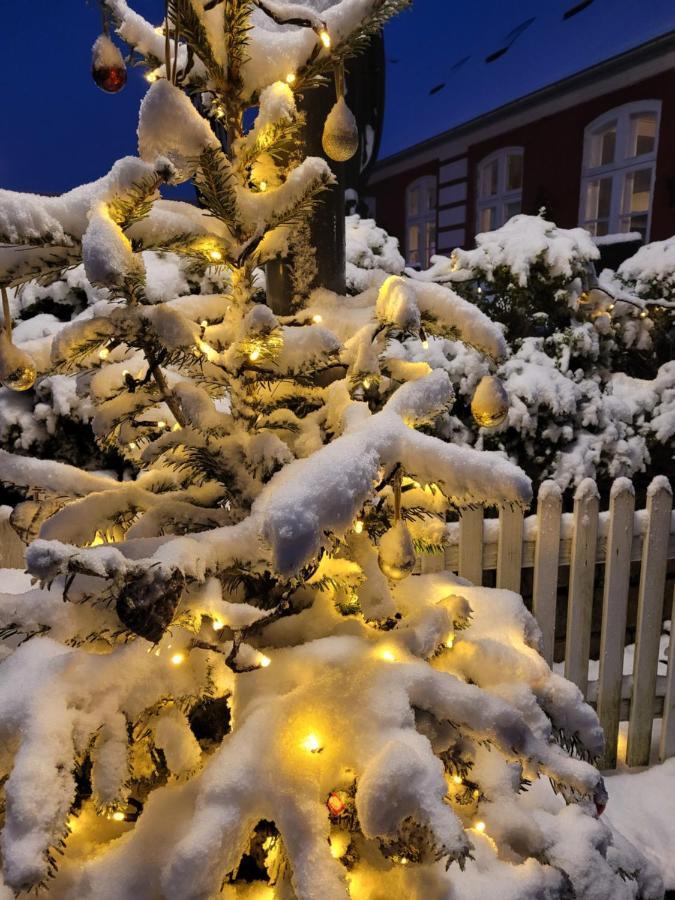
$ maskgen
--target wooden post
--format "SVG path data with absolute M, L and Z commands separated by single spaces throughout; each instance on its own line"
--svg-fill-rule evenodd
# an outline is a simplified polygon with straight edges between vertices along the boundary
M 519 592 L 521 579 L 523 522 L 523 511 L 520 507 L 508 508 L 500 509 L 499 522 L 499 542 L 498 547 L 496 587 Z
M 557 594 L 562 502 L 561 488 L 553 481 L 546 481 L 540 486 L 537 502 L 537 527 L 534 562 L 533 597 L 533 612 L 541 629 L 543 638 L 542 653 L 548 664 L 552 666 L 554 653 Z
M 614 481 L 610 495 L 609 524 L 606 555 L 597 710 L 605 737 L 605 749 L 600 768 L 615 769 L 617 761 L 617 743 L 619 729 L 623 667 L 631 557 L 635 495 L 632 483 L 626 477 Z
M 675 755 L 675 591 L 674 589 L 671 619 L 671 629 L 668 654 L 666 688 L 665 692 L 663 717 L 659 748 L 659 758 L 661 762 L 670 757 Z
M 462 511 L 460 518 L 459 541 L 459 557 L 458 574 L 479 587 L 482 583 L 483 526 L 484 516 L 483 507 L 473 509 L 466 509 Z
M 584 479 L 577 488 L 574 501 L 574 517 L 567 619 L 565 661 L 565 677 L 574 682 L 586 697 L 588 685 L 588 665 L 590 649 L 592 606 L 597 542 L 599 496 L 595 482 L 591 479 Z
M 663 604 L 672 504 L 672 491 L 666 476 L 658 476 L 649 485 L 647 501 L 647 529 L 644 540 L 639 588 L 636 645 L 627 746 L 627 765 L 632 766 L 649 765 L 659 649 L 662 622 Z

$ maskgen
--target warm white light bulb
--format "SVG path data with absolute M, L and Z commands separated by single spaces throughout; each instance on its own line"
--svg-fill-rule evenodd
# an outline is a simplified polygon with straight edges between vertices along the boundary
M 463 782 L 462 776 L 456 775 L 454 776 L 453 777 L 453 782 L 457 785 L 461 785 Z
M 110 351 L 108 347 L 104 347 L 99 350 L 99 351 L 98 355 L 101 360 L 103 360 L 107 359 L 110 353 Z
M 181 664 L 185 661 L 185 656 L 183 653 L 179 652 L 172 655 L 170 659 L 171 663 L 176 666 Z
M 259 182 L 259 190 L 262 192 L 266 191 L 267 187 L 267 181 L 263 180 Z
M 322 316 L 319 314 L 317 314 L 312 317 L 312 321 L 316 324 L 318 324 L 322 322 Z
M 253 362 L 254 362 L 259 359 L 260 355 L 260 350 L 256 348 L 256 349 L 252 350 L 249 355 L 249 360 Z
M 426 339 L 425 338 L 422 342 L 422 346 L 425 350 L 429 348 L 429 341 Z
M 296 77 L 295 73 L 291 72 L 289 73 L 288 73 L 286 77 L 286 81 L 289 85 L 294 83 L 296 81 Z
M 158 78 L 158 75 L 154 72 L 147 72 L 145 75 L 145 79 L 150 83 L 154 83 Z
M 303 740 L 302 745 L 305 750 L 311 753 L 318 753 L 322 749 L 320 742 L 318 738 L 315 734 L 310 734 Z
M 381 659 L 388 662 L 392 662 L 396 660 L 395 654 L 389 649 L 381 650 L 380 657 Z
M 319 36 L 325 48 L 328 49 L 331 47 L 331 39 L 327 29 L 323 29 L 319 32 Z
M 354 526 L 354 529 L 355 533 L 359 534 L 363 532 L 364 528 L 364 522 L 361 520 L 357 520 Z
M 218 261 L 222 260 L 222 252 L 217 249 L 213 249 L 209 251 L 209 257 L 214 261 Z
M 120 811 L 117 811 L 113 813 L 111 818 L 115 821 L 120 822 L 124 821 L 125 817 L 124 813 Z
M 218 619 L 214 619 L 212 623 L 212 627 L 214 631 L 219 631 L 223 629 L 224 627 L 224 623 L 222 620 Z
M 486 828 L 486 825 L 484 821 L 479 821 L 474 824 L 474 830 L 475 830 L 479 833 L 484 833 Z
M 264 668 L 268 667 L 271 663 L 271 659 L 265 655 L 261 655 L 259 659 L 259 665 Z

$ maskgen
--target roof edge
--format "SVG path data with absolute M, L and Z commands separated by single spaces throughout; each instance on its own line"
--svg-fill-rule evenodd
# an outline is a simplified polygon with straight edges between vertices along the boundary
M 377 160 L 371 172 L 371 179 L 379 170 L 402 161 L 409 157 L 429 150 L 438 145 L 459 137 L 507 115 L 523 111 L 545 100 L 582 86 L 600 75 L 610 75 L 617 71 L 623 71 L 626 64 L 636 65 L 645 60 L 653 57 L 655 50 L 663 53 L 675 48 L 675 29 L 674 29 L 639 45 L 549 84 L 488 111 L 398 152 Z

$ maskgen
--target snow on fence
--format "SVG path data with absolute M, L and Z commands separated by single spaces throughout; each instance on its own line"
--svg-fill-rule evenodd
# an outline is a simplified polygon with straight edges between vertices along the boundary
M 496 587 L 520 591 L 522 570 L 533 568 L 533 610 L 543 633 L 543 653 L 550 665 L 553 661 L 559 568 L 569 566 L 564 672 L 596 707 L 607 738 L 602 768 L 616 768 L 619 721 L 628 721 L 626 761 L 631 767 L 649 764 L 653 718 L 663 717 L 658 758 L 675 757 L 675 640 L 670 642 L 666 676 L 658 676 L 659 651 L 668 560 L 675 559 L 675 514 L 672 510 L 672 492 L 666 477 L 656 477 L 648 488 L 647 509 L 636 511 L 633 485 L 626 477 L 614 481 L 608 511 L 599 512 L 599 496 L 595 482 L 588 478 L 581 483 L 575 495 L 573 513 L 562 513 L 561 489 L 551 480 L 540 485 L 535 514 L 525 518 L 521 510 L 503 509 L 498 519 L 484 519 L 482 509 L 464 511 L 459 522 L 450 526 L 444 561 L 439 555 L 422 557 L 422 572 L 449 568 L 474 583 L 482 584 L 484 571 L 496 570 Z M 591 683 L 588 678 L 594 589 L 597 566 L 604 563 L 604 584 L 600 644 L 599 678 Z M 631 564 L 640 561 L 634 665 L 632 677 L 623 674 Z M 675 596 L 671 621 L 675 631 Z

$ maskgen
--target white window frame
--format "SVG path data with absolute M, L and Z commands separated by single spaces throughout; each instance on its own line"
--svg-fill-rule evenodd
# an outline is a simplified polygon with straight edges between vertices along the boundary
M 436 250 L 427 252 L 424 239 L 427 225 L 432 225 L 433 243 L 435 249 L 437 237 L 437 222 L 438 190 L 437 179 L 435 175 L 425 175 L 416 179 L 407 186 L 405 194 L 405 253 L 407 265 L 418 265 L 422 268 L 427 268 L 430 263 L 430 259 Z M 423 188 L 433 187 L 434 201 L 433 207 L 413 215 L 409 211 L 409 201 L 412 191 Z M 419 260 L 413 263 L 410 258 L 411 250 L 409 237 L 411 226 L 418 226 L 418 233 L 420 237 L 418 248 Z
M 476 232 L 482 230 L 480 224 L 482 211 L 492 207 L 496 208 L 495 219 L 492 230 L 501 227 L 512 216 L 505 213 L 507 205 L 518 202 L 520 207 L 519 211 L 522 211 L 522 179 L 520 188 L 508 190 L 506 185 L 507 171 L 507 158 L 516 155 L 521 156 L 523 176 L 524 179 L 524 148 L 520 146 L 508 146 L 493 152 L 478 163 L 476 171 L 476 217 L 475 228 Z M 495 162 L 498 161 L 497 193 L 488 197 L 481 197 L 481 183 L 484 170 Z
M 612 177 L 608 228 L 608 234 L 624 233 L 630 230 L 630 213 L 624 213 L 624 191 L 628 176 L 637 171 L 651 168 L 650 197 L 646 228 L 645 243 L 650 239 L 651 227 L 662 104 L 658 99 L 632 102 L 613 108 L 592 121 L 584 130 L 584 144 L 579 206 L 579 224 L 593 233 L 598 219 L 586 218 L 586 205 L 588 185 L 601 178 Z M 655 114 L 656 120 L 655 138 L 653 150 L 648 153 L 631 157 L 627 157 L 631 136 L 631 121 L 633 117 L 643 113 Z M 593 167 L 590 163 L 594 136 L 616 121 L 615 159 L 612 163 Z

